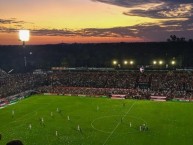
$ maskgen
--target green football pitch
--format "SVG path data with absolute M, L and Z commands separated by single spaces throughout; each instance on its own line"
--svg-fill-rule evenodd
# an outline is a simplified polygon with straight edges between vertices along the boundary
M 0 132 L 2 135 L 0 142 L 1 145 L 5 145 L 9 141 L 13 139 L 19 139 L 23 141 L 24 145 L 192 145 L 193 141 L 193 103 L 185 102 L 160 102 L 131 100 L 114 100 L 107 98 L 81 97 L 73 96 L 51 96 L 35 95 L 20 101 L 13 105 L 7 106 L 6 108 L 0 109 Z M 140 126 L 144 124 L 149 129 L 140 131 Z

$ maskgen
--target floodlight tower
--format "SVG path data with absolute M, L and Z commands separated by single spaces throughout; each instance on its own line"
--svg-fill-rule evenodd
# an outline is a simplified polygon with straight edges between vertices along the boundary
M 20 42 L 21 40 L 23 44 L 23 48 L 25 48 L 25 42 L 28 41 L 29 41 L 30 33 L 30 31 L 28 30 L 19 30 L 19 36 Z M 25 69 L 27 66 L 27 59 L 24 53 L 24 63 Z

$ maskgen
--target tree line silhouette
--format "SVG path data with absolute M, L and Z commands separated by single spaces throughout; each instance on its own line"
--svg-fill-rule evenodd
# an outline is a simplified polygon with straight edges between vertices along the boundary
M 178 37 L 175 35 L 170 35 L 170 38 L 167 39 L 167 42 L 193 42 L 193 39 L 189 39 L 187 41 L 185 37 Z
M 177 36 L 171 35 L 172 42 L 154 42 L 132 43 L 110 43 L 88 44 L 76 44 L 78 43 L 71 44 L 67 44 L 43 45 L 28 45 L 24 48 L 20 45 L 6 46 L 0 45 L 0 68 L 8 71 L 14 68 L 14 72 L 21 72 L 27 69 L 27 70 L 31 71 L 35 69 L 49 69 L 52 67 L 56 67 L 60 66 L 65 67 L 112 67 L 112 60 L 117 60 L 121 65 L 124 60 L 134 60 L 136 66 L 139 65 L 150 65 L 154 59 L 158 59 L 157 60 L 161 59 L 168 62 L 172 59 L 176 59 L 178 67 L 182 68 L 193 67 L 193 42 L 188 41 L 184 41 L 185 39 L 179 43 L 170 43 L 173 42 L 178 42 Z M 25 68 L 24 63 L 24 55 L 27 59 L 27 68 Z

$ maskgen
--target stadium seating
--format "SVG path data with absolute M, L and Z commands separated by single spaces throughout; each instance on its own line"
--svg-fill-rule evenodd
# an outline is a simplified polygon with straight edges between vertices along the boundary
M 35 90 L 41 93 L 69 94 L 84 95 L 96 95 L 94 96 L 102 95 L 109 96 L 114 95 L 125 95 L 126 98 L 149 99 L 153 98 L 150 96 L 158 96 L 165 97 L 166 100 L 176 98 L 191 98 L 193 90 L 193 76 L 192 72 L 184 71 L 146 71 L 142 73 L 138 71 L 93 71 L 70 71 L 56 72 L 45 74 L 34 74 L 30 73 L 22 74 L 12 74 L 0 78 L 0 97 L 2 98 L 6 97 L 29 90 Z

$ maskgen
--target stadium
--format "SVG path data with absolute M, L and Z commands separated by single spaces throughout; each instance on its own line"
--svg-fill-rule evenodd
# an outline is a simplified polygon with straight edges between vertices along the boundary
M 188 145 L 192 143 L 192 111 L 193 107 L 192 102 L 192 96 L 193 80 L 192 71 L 182 70 L 133 70 L 124 70 L 113 68 L 97 68 L 93 69 L 77 68 L 63 68 L 59 67 L 49 71 L 37 70 L 33 72 L 19 73 L 7 73 L 1 69 L 1 89 L 0 87 L 1 96 L 0 103 L 1 141 L 3 145 L 10 140 L 15 139 L 21 140 L 26 144 L 32 145 L 45 144 L 56 145 L 71 144 L 75 145 L 84 144 L 109 144 L 113 145 L 122 144 L 134 145 L 137 144 L 141 145 L 150 144 L 163 144 L 168 145 L 173 144 L 177 145 L 184 144 Z
M 0 1 L 0 8 L 1 12 L 0 19 L 0 145 L 193 145 L 193 41 L 192 37 L 193 31 L 193 0 L 184 1 L 164 0 L 62 0 L 55 1 L 51 0 L 36 1 L 26 0 L 8 1 Z

